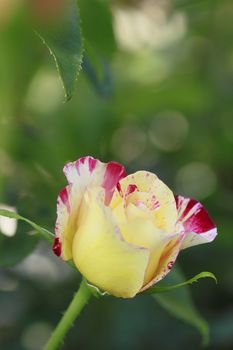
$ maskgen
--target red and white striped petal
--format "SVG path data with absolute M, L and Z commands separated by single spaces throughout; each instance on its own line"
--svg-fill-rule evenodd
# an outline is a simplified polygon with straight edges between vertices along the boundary
M 56 238 L 54 244 L 54 252 L 58 255 L 62 255 L 63 260 L 68 260 L 72 258 L 72 243 L 75 232 L 76 234 L 77 228 L 78 218 L 84 193 L 89 187 L 101 187 L 105 189 L 105 201 L 107 205 L 111 199 L 116 186 L 120 179 L 121 179 L 127 175 L 124 168 L 121 164 L 114 162 L 104 163 L 92 157 L 88 156 L 89 157 L 83 157 L 73 162 L 66 164 L 64 168 L 64 173 L 68 181 L 69 185 L 60 192 L 57 202 L 57 219 L 55 227 Z
M 58 256 L 63 255 L 61 256 L 66 256 L 66 253 L 62 253 L 62 248 L 64 248 L 63 251 L 67 245 L 68 244 L 63 244 L 64 238 L 63 240 L 64 236 L 63 234 L 69 220 L 69 215 L 71 210 L 70 205 L 70 201 L 69 197 L 70 197 L 71 186 L 69 185 L 60 191 L 60 192 L 57 199 L 57 218 L 55 226 L 55 236 L 56 236 L 54 241 L 53 248 L 54 253 Z
M 189 248 L 188 247 L 210 242 L 214 240 L 217 234 L 216 226 L 210 217 L 203 205 L 194 199 L 187 198 L 180 196 L 175 196 L 178 213 L 178 222 L 181 223 L 184 229 L 186 236 L 183 241 L 181 249 Z

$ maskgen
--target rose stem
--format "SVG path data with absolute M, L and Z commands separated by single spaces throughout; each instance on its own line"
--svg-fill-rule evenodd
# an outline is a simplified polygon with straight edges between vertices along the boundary
M 65 312 L 48 341 L 44 348 L 44 350 L 56 350 L 62 342 L 63 341 L 66 334 L 69 330 L 73 324 L 73 323 L 84 307 L 86 305 L 92 294 L 85 281 L 83 280 L 80 285 L 79 289 L 75 295 L 72 301 Z

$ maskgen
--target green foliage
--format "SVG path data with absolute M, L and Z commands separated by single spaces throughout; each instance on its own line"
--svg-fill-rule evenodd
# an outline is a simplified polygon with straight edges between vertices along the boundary
M 194 282 L 198 282 L 199 279 L 206 278 L 210 278 L 214 279 L 217 284 L 217 280 L 213 273 L 209 272 L 201 272 L 190 279 L 186 281 L 174 285 L 162 286 L 156 286 L 152 287 L 147 291 L 144 293 L 149 294 L 154 294 L 166 292 L 179 288 L 185 286 L 189 284 L 193 284 Z M 176 270 L 172 273 L 178 277 L 178 272 Z M 169 274 L 168 276 L 170 276 Z
M 111 58 L 116 49 L 115 37 L 113 30 L 113 21 L 109 4 L 99 0 L 85 1 L 87 0 L 79 0 L 78 2 L 82 19 L 82 30 L 84 38 L 84 45 L 86 49 L 86 43 L 89 43 L 101 58 L 102 56 L 105 60 Z
M 0 267 L 10 267 L 15 265 L 25 258 L 30 254 L 31 254 L 38 244 L 39 238 L 35 233 L 26 231 L 18 230 L 17 234 L 12 237 L 7 237 L 0 233 Z
M 37 29 L 38 34 L 46 45 L 53 56 L 58 70 L 63 83 L 66 95 L 66 100 L 69 100 L 72 96 L 76 80 L 81 67 L 83 51 L 82 44 L 82 38 L 80 24 L 80 19 L 76 0 L 67 0 L 68 4 L 65 9 L 63 16 L 59 16 L 59 20 L 51 21 L 51 23 L 45 22 L 47 23 L 42 22 Z
M 113 93 L 113 86 L 112 75 L 108 63 L 99 56 L 97 55 L 95 51 L 89 49 L 84 57 L 83 62 L 83 69 L 91 83 L 93 84 L 93 86 L 100 97 L 107 98 L 111 97 Z
M 206 269 L 221 277 L 219 285 L 203 282 L 191 288 L 197 305 L 210 324 L 211 345 L 215 350 L 232 349 L 232 246 L 232 188 L 233 168 L 232 163 L 233 125 L 232 72 L 233 2 L 228 0 L 183 0 L 156 2 L 148 9 L 143 7 L 154 2 L 125 0 L 79 0 L 80 15 L 76 12 L 66 31 L 56 41 L 55 29 L 61 32 L 61 25 L 48 33 L 47 28 L 34 26 L 50 47 L 54 50 L 60 64 L 68 96 L 72 95 L 78 67 L 81 61 L 82 44 L 84 48 L 84 69 L 80 71 L 77 95 L 67 104 L 62 104 L 63 93 L 54 68 L 44 47 L 18 16 L 4 16 L 1 8 L 0 16 L 0 202 L 11 205 L 28 218 L 33 218 L 44 227 L 53 228 L 56 217 L 56 200 L 59 190 L 66 185 L 62 170 L 64 163 L 89 153 L 105 161 L 112 159 L 123 163 L 129 172 L 146 169 L 154 172 L 176 192 L 201 199 L 216 222 L 220 232 L 215 242 L 181 252 L 178 259 L 187 277 Z M 82 316 L 82 321 L 68 340 L 67 349 L 77 348 L 85 344 L 85 348 L 141 350 L 146 348 L 183 349 L 196 350 L 200 344 L 192 328 L 167 317 L 159 308 L 151 308 L 150 298 L 138 298 L 125 302 L 125 308 L 121 306 L 123 301 L 109 298 L 96 302 Z M 65 309 L 77 284 L 76 277 L 63 275 L 66 265 L 51 254 L 51 247 L 42 246 L 43 254 L 47 258 L 44 271 L 41 263 L 41 275 L 45 278 L 38 289 L 36 273 L 27 281 L 21 280 L 21 286 L 10 293 L 3 292 L 5 284 L 0 270 L 0 322 L 1 326 L 0 348 L 7 349 L 43 348 L 39 332 L 33 337 L 31 345 L 27 343 L 33 323 L 41 320 L 47 324 L 55 324 L 60 311 Z M 152 296 L 169 312 L 192 325 L 204 334 L 208 328 L 194 307 L 187 287 Z M 6 259 L 18 259 L 17 254 L 35 249 L 34 241 L 43 235 L 52 243 L 52 236 L 46 231 L 30 236 L 25 222 L 12 239 L 0 234 L 0 253 L 5 265 L 13 265 Z M 117 24 L 116 10 L 120 7 L 123 12 L 125 27 L 117 25 L 122 38 L 113 26 Z M 161 286 L 183 283 L 185 278 L 170 280 L 173 274 L 169 274 Z M 17 268 L 3 271 L 7 277 L 12 273 L 18 277 Z M 56 267 L 60 270 L 57 278 L 49 279 Z M 76 38 L 75 45 L 64 35 L 70 33 Z M 208 169 L 200 179 L 200 164 Z M 161 125 L 166 132 L 161 135 L 157 130 Z M 18 298 L 27 311 L 18 308 Z M 80 32 L 80 17 L 82 26 L 83 45 Z M 174 147 L 167 148 L 167 138 Z M 179 132 L 186 129 L 185 135 Z M 36 232 L 41 230 L 34 226 Z
M 151 292 L 157 293 L 153 295 L 153 296 L 160 305 L 170 313 L 174 316 L 181 320 L 186 322 L 197 329 L 201 333 L 203 341 L 203 345 L 207 345 L 209 341 L 209 328 L 207 322 L 201 317 L 194 304 L 191 297 L 190 293 L 189 288 L 185 285 L 196 281 L 200 278 L 208 277 L 212 278 L 216 280 L 215 276 L 211 273 L 207 272 L 200 273 L 191 279 L 185 282 L 183 282 L 185 278 L 184 277 L 180 269 L 176 266 L 173 270 L 166 278 L 163 283 L 165 287 L 153 287 Z M 182 286 L 182 289 L 176 289 Z M 162 293 L 169 291 L 169 293 Z
M 2 209 L 0 209 L 0 215 L 3 216 L 14 219 L 21 220 L 29 224 L 33 228 L 45 239 L 50 243 L 54 242 L 53 241 L 54 235 L 49 231 L 45 229 L 28 219 L 23 217 L 20 215 L 14 212 Z

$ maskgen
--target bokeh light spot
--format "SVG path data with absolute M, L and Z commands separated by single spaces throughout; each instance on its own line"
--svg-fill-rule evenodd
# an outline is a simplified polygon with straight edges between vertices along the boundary
M 58 78 L 56 74 L 42 69 L 36 74 L 29 87 L 25 102 L 27 107 L 32 110 L 43 114 L 50 113 L 54 111 L 60 104 L 63 98 L 63 92 L 62 87 Z
M 114 22 L 114 28 L 117 41 L 119 46 L 124 49 L 130 51 L 135 51 L 146 48 L 158 49 L 162 49 L 170 45 L 184 36 L 187 27 L 185 14 L 180 11 L 176 11 L 172 16 L 167 12 L 169 12 L 166 7 L 166 2 L 157 2 L 149 0 L 140 3 L 140 5 L 136 7 L 124 7 L 116 6 L 113 8 Z
M 138 157 L 144 152 L 146 144 L 146 135 L 143 129 L 138 126 L 134 125 L 132 126 L 127 126 L 120 128 L 113 134 L 112 141 L 112 150 L 119 160 L 127 163 L 132 161 Z
M 167 111 L 158 115 L 152 120 L 149 131 L 149 137 L 151 141 L 155 146 L 164 151 L 171 152 L 177 151 L 183 146 L 189 131 L 189 127 L 187 119 L 180 113 L 176 111 Z
M 41 350 L 45 344 L 52 332 L 52 328 L 49 324 L 41 322 L 37 322 L 39 323 L 30 324 L 32 325 L 28 326 L 22 336 L 21 342 L 23 346 L 26 350 Z
M 11 237 L 15 235 L 17 228 L 17 220 L 2 216 L 0 216 L 0 232 L 9 237 Z M 16 209 L 13 207 L 0 203 L 0 209 L 16 212 Z
M 178 172 L 176 178 L 176 189 L 177 193 L 187 196 L 192 197 L 199 199 L 203 199 L 211 195 L 215 191 L 217 183 L 217 178 L 215 173 L 212 168 L 208 165 L 204 163 L 198 162 L 194 162 L 186 165 L 181 168 Z

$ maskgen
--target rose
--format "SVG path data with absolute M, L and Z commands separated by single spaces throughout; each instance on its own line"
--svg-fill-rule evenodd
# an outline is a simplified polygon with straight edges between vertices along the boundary
M 56 255 L 61 256 L 65 260 L 72 259 L 80 272 L 89 282 L 102 290 L 119 297 L 129 298 L 147 289 L 165 277 L 172 267 L 180 251 L 185 248 L 195 245 L 212 241 L 217 233 L 215 225 L 202 205 L 195 200 L 173 195 L 172 191 L 153 173 L 145 171 L 140 171 L 127 176 L 123 166 L 115 162 L 103 163 L 91 157 L 83 157 L 76 161 L 68 164 L 63 168 L 69 184 L 59 194 L 57 204 L 57 218 L 55 230 L 56 236 L 53 249 Z

